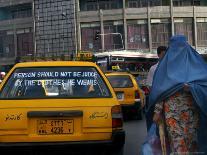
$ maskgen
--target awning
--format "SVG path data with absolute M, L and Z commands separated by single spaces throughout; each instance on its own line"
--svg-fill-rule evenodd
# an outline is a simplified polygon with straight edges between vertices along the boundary
M 103 52 L 95 53 L 94 56 L 99 57 L 104 57 L 108 56 L 113 57 L 124 57 L 131 58 L 129 57 L 134 58 L 158 58 L 157 54 L 146 53 L 142 52 L 134 51 L 123 50 L 121 51 L 117 51 Z

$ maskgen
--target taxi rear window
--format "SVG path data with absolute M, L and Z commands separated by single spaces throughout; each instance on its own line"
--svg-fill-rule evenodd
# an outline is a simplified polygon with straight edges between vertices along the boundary
M 112 76 L 107 76 L 108 79 L 113 88 L 128 88 L 133 87 L 133 84 L 131 79 L 130 76 L 126 75 L 110 75 Z
M 12 99 L 13 98 L 72 98 L 88 98 L 110 97 L 111 94 L 106 84 L 103 80 L 101 76 L 94 67 L 43 67 L 35 68 L 17 68 L 12 74 L 2 90 L 0 98 Z

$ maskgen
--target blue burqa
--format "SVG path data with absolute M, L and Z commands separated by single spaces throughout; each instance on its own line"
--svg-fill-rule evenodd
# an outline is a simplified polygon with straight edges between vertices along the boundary
M 192 94 L 196 104 L 199 108 L 200 112 L 199 111 L 200 117 L 200 126 L 198 132 L 198 136 L 199 148 L 201 152 L 207 153 L 207 64 L 203 59 L 187 42 L 185 37 L 181 35 L 171 37 L 169 47 L 166 54 L 160 62 L 154 74 L 153 81 L 149 98 L 149 107 L 148 112 L 157 102 L 162 101 L 181 89 L 182 89 L 185 83 L 189 85 Z

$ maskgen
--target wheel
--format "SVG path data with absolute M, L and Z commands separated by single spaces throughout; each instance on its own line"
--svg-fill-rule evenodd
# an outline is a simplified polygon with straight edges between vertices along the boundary
M 133 113 L 133 118 L 136 120 L 142 120 L 142 110 L 138 107 L 136 107 L 136 111 L 137 112 Z
M 124 155 L 124 148 L 122 147 L 123 148 L 113 150 L 110 154 L 111 155 Z
M 142 111 L 140 109 L 139 112 L 135 115 L 137 115 L 137 120 L 142 120 Z

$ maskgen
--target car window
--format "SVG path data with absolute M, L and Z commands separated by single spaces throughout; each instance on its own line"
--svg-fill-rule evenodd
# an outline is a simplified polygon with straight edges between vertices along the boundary
M 131 79 L 130 76 L 126 75 L 114 75 L 110 76 L 107 76 L 108 79 L 113 88 L 126 88 L 133 87 L 133 84 Z
M 5 85 L 3 89 L 0 97 L 9 99 L 12 98 L 49 98 L 53 97 L 60 98 L 71 98 L 76 97 L 74 98 L 101 97 L 110 97 L 111 95 L 109 90 L 107 86 L 103 80 L 100 75 L 94 67 L 43 67 L 39 68 L 19 68 L 14 71 Z

